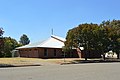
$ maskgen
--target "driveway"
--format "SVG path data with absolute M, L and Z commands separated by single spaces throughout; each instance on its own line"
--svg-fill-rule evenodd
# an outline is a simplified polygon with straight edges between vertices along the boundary
M 84 63 L 86 64 L 81 64 L 59 65 L 52 65 L 44 66 L 28 67 L 21 67 L 5 68 L 0 68 L 0 80 L 119 80 L 120 78 L 120 63 Z

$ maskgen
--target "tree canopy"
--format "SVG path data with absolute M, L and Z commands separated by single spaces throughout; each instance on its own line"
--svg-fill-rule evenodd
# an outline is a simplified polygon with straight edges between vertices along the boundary
M 20 46 L 20 44 L 14 39 L 10 37 L 4 37 L 4 56 L 7 57 L 11 57 L 12 53 L 11 55 L 11 51 L 15 49 L 15 48 Z
M 10 37 L 4 37 L 2 36 L 4 32 L 2 27 L 1 29 L 0 27 L 0 57 L 11 57 L 12 53 L 11 55 L 11 51 L 15 49 L 17 47 L 21 46 L 16 40 Z
M 24 34 L 20 37 L 20 41 L 19 41 L 22 45 L 26 45 L 30 43 L 30 41 L 27 35 L 25 34 Z
M 85 51 L 86 51 L 86 56 L 87 54 L 88 52 L 92 50 L 95 51 L 96 51 L 104 55 L 104 53 L 109 52 L 107 51 L 111 50 L 117 53 L 118 55 L 120 51 L 120 20 L 114 20 L 112 21 L 103 21 L 100 25 L 91 23 L 92 24 L 86 24 L 88 23 L 78 25 L 78 26 L 74 28 L 69 30 L 67 33 L 65 45 L 66 46 L 70 48 L 74 47 L 78 48 L 80 47 L 84 47 Z M 86 57 L 85 55 L 86 59 L 87 59 L 87 55 Z
M 105 21 L 100 25 L 102 26 L 109 27 L 109 29 L 106 29 L 109 31 L 108 35 L 110 42 L 110 46 L 111 50 L 117 53 L 117 57 L 119 58 L 120 48 L 120 20 L 114 20 L 112 21 Z

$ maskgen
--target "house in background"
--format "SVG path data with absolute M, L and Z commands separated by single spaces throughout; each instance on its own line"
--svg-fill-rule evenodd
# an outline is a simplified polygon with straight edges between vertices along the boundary
M 30 44 L 16 48 L 19 52 L 20 57 L 36 58 L 63 58 L 64 56 L 64 51 L 63 53 L 62 48 L 64 45 L 65 39 L 57 36 L 52 35 L 49 39 L 39 42 Z M 81 51 L 79 50 L 74 49 L 72 53 L 66 53 L 66 57 L 78 58 L 82 56 L 81 53 Z

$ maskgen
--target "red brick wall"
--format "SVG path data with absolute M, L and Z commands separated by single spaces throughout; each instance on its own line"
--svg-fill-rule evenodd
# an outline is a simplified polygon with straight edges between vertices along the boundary
M 33 48 L 29 49 L 23 49 L 19 50 L 20 56 L 20 57 L 24 57 L 37 58 L 61 58 L 65 56 L 62 56 L 63 52 L 62 54 L 62 49 L 57 49 L 56 47 L 56 52 L 56 56 L 54 56 L 54 50 L 55 48 L 46 48 L 48 53 L 48 55 L 46 56 L 44 56 L 44 50 L 45 48 Z M 72 50 L 74 51 L 70 54 L 71 53 L 65 53 L 67 54 L 66 57 L 71 58 L 69 57 L 73 58 L 72 57 L 74 58 L 78 58 L 79 56 L 77 51 L 76 50 Z M 89 58 L 92 57 L 90 58 L 95 57 L 100 57 L 100 54 L 95 54 L 95 52 L 90 52 L 88 55 Z M 84 55 L 85 51 L 81 51 L 81 58 L 84 58 Z M 72 54 L 72 55 L 71 56 L 71 54 Z
M 37 58 L 38 56 L 38 49 L 34 48 L 30 48 L 32 49 L 20 49 L 19 51 L 20 57 L 24 57 Z
M 44 56 L 44 50 L 45 48 L 33 48 L 29 49 L 21 49 L 19 50 L 20 56 L 20 57 L 24 57 L 37 58 L 57 58 L 61 57 L 62 49 L 56 49 L 56 56 L 54 56 L 54 48 L 47 48 L 46 47 L 48 55 L 46 56 Z
M 40 48 L 38 49 L 39 51 L 39 57 L 42 58 L 57 58 L 61 57 L 62 49 L 56 49 L 56 57 L 54 54 L 54 48 L 47 48 L 47 56 L 44 56 L 44 48 Z

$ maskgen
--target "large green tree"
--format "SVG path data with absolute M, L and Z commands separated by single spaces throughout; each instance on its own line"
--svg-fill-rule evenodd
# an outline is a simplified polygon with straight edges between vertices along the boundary
M 4 37 L 4 55 L 2 56 L 7 57 L 11 57 L 12 53 L 11 55 L 11 51 L 15 49 L 15 48 L 20 46 L 20 44 L 18 44 L 18 42 L 14 39 L 10 37 Z
M 99 30 L 99 26 L 96 24 L 91 24 L 93 23 L 89 24 L 85 23 L 87 24 L 80 24 L 79 26 L 72 29 L 68 31 L 65 44 L 66 46 L 79 48 L 80 47 L 84 47 L 85 51 L 86 51 L 85 54 L 85 60 L 87 60 L 87 55 L 90 50 L 96 50 L 94 49 L 95 45 L 94 43 L 96 42 L 94 42 L 96 38 L 98 33 L 97 32 L 98 28 Z
M 96 52 L 96 54 L 100 53 L 98 54 L 103 54 L 105 56 L 104 53 L 108 51 L 109 41 L 107 36 L 107 32 L 104 28 L 99 26 L 100 25 L 94 24 L 90 23 L 92 24 L 82 24 L 77 27 L 78 29 L 77 33 L 78 31 L 78 36 L 75 38 L 77 38 L 77 42 L 79 45 L 80 46 L 84 47 L 85 51 L 85 58 L 87 61 L 88 54 L 92 51 Z M 105 57 L 103 58 L 105 59 Z
M 100 26 L 98 31 L 97 29 L 97 33 L 94 33 L 98 35 L 96 36 L 94 42 L 97 44 L 94 46 L 94 50 L 95 49 L 103 55 L 103 59 L 105 60 L 105 53 L 109 51 L 110 42 L 108 34 L 109 33 L 109 29 L 111 28 L 107 27 L 102 27 Z
M 105 53 L 111 50 L 115 52 L 116 54 L 117 52 L 117 57 L 119 60 L 120 48 L 120 20 L 115 20 L 111 21 L 110 20 L 106 21 L 103 21 L 100 25 L 96 24 L 86 24 L 88 23 L 84 24 L 81 24 L 78 26 L 74 28 L 69 30 L 67 34 L 66 39 L 65 46 L 69 47 L 71 50 L 73 46 L 74 47 L 78 48 L 82 46 L 83 48 L 84 46 L 85 54 L 85 58 L 87 61 L 87 54 L 91 51 L 96 51 L 98 53 L 102 54 L 104 59 L 105 59 Z
M 20 41 L 19 41 L 22 45 L 26 45 L 30 43 L 30 41 L 27 35 L 25 34 L 24 34 L 20 37 Z
M 84 47 L 85 53 L 85 60 L 87 60 L 88 55 L 90 51 L 94 51 L 100 54 L 103 54 L 104 56 L 104 60 L 105 58 L 105 57 L 104 53 L 109 51 L 109 48 L 108 48 L 110 44 L 109 38 L 108 35 L 108 27 L 104 28 L 106 27 L 100 27 L 99 25 L 95 24 L 89 24 L 85 23 L 87 24 L 80 24 L 79 26 L 72 29 L 68 31 L 66 39 L 65 46 L 74 47 L 78 48 L 80 47 Z
M 117 54 L 117 58 L 119 59 L 120 49 L 120 20 L 111 20 L 113 21 L 107 20 L 109 21 L 103 21 L 101 25 L 105 27 L 106 27 L 110 28 L 107 30 L 109 30 L 108 34 L 110 42 L 110 49 Z

